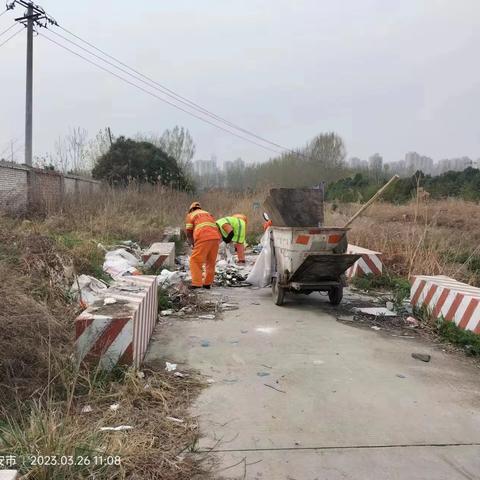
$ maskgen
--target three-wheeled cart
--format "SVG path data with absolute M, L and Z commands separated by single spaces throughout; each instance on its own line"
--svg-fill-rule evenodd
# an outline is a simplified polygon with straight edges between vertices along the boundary
M 337 306 L 343 298 L 343 288 L 345 284 L 345 271 L 359 259 L 360 255 L 346 253 L 348 245 L 346 235 L 348 228 L 326 227 L 271 227 L 272 256 L 272 292 L 274 303 L 282 306 L 286 292 L 309 294 L 314 291 L 323 291 L 328 292 L 330 303 Z

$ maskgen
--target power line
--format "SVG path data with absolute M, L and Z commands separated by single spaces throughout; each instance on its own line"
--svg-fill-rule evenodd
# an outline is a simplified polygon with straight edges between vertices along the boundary
M 225 128 L 182 107 L 161 97 L 141 86 L 140 86 L 103 66 L 91 60 L 49 37 L 43 33 L 39 33 L 38 35 L 48 40 L 63 49 L 75 55 L 102 70 L 112 75 L 126 83 L 177 109 L 182 111 L 187 114 L 226 132 L 230 134 L 274 153 L 279 154 L 284 153 L 261 144 L 247 137 L 245 137 Z
M 2 36 L 10 30 L 16 25 L 18 24 L 14 23 L 12 25 L 2 32 L 0 33 L 0 37 Z
M 23 31 L 23 28 L 22 28 L 9 37 L 2 43 L 0 43 L 0 47 L 1 47 L 7 43 L 13 38 L 17 35 L 22 31 Z
M 158 82 L 126 64 L 117 58 L 113 56 L 72 32 L 61 25 L 56 25 L 61 29 L 104 55 L 130 70 L 139 76 L 154 84 L 161 89 L 163 93 L 192 108 L 210 117 L 246 134 L 254 137 L 264 142 L 280 149 L 295 153 L 292 149 L 267 139 L 253 132 L 235 124 L 224 118 L 216 114 L 187 98 L 179 94 Z M 62 36 L 59 34 L 52 31 L 55 34 L 78 46 L 78 45 Z

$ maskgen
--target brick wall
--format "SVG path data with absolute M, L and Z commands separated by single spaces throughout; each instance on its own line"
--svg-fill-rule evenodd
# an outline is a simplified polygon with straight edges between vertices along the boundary
M 23 213 L 29 209 L 42 210 L 48 210 L 61 206 L 63 199 L 68 195 L 82 192 L 93 193 L 100 190 L 102 183 L 90 179 L 68 175 L 63 175 L 57 172 L 38 169 L 0 161 L 0 209 L 16 213 Z
M 28 169 L 12 167 L 7 165 L 0 165 L 0 206 L 7 211 L 18 211 L 23 212 L 27 210 L 28 200 Z

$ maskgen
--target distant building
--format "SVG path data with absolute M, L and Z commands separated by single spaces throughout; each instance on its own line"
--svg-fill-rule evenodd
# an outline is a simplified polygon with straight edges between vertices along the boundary
M 368 162 L 357 157 L 351 157 L 347 162 L 347 164 L 351 169 L 356 170 L 366 170 L 368 167 Z
M 457 158 L 449 159 L 443 159 L 438 162 L 437 167 L 437 171 L 436 173 L 440 174 L 449 171 L 462 171 L 469 167 L 473 167 L 475 165 L 475 161 L 466 156 Z
M 375 154 L 369 157 L 368 164 L 368 168 L 373 171 L 381 171 L 383 167 L 383 158 L 379 153 L 375 153 Z
M 424 173 L 429 174 L 433 173 L 434 169 L 434 164 L 433 160 L 429 157 L 420 155 L 416 152 L 408 152 L 405 156 L 406 171 L 410 174 L 412 174 L 419 170 Z

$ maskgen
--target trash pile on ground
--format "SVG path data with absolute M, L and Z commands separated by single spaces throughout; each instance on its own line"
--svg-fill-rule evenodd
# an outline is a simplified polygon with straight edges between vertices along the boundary
M 242 271 L 245 270 L 237 266 L 231 264 L 225 260 L 221 260 L 217 262 L 216 269 L 215 280 L 214 284 L 218 286 L 229 287 L 240 287 L 249 285 L 246 283 L 247 275 Z

